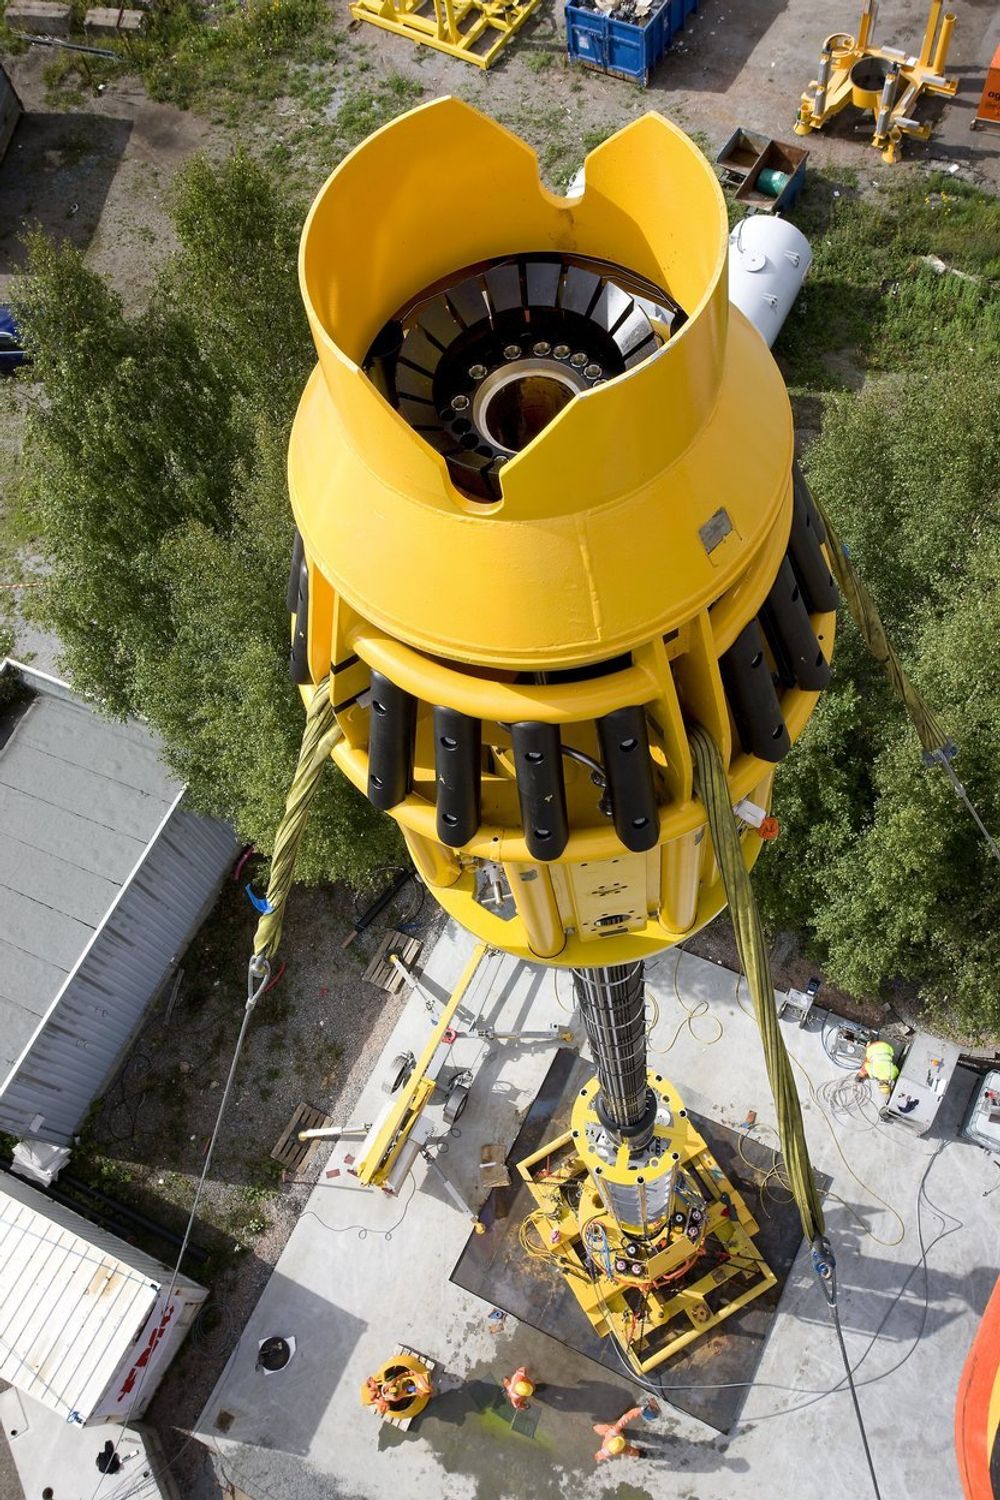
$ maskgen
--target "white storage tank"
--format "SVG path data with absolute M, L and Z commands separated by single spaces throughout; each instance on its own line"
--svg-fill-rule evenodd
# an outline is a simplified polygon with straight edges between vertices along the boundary
M 797 228 L 781 218 L 759 214 L 741 220 L 730 234 L 729 267 L 729 299 L 749 318 L 770 347 L 776 338 L 799 292 L 812 260 L 810 244 Z

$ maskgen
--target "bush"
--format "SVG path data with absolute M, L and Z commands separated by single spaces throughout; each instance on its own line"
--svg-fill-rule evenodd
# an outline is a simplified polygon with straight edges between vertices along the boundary
M 806 931 L 832 979 L 855 992 L 889 993 L 898 981 L 920 994 L 944 1026 L 979 1035 L 1000 1030 L 1000 889 L 996 864 L 941 770 L 924 768 L 918 738 L 842 610 L 833 681 L 802 740 L 776 780 L 776 805 L 784 836 L 759 868 L 762 899 L 771 923 Z M 916 377 L 891 376 L 829 402 L 822 435 L 807 454 L 807 474 L 870 587 L 909 672 L 961 749 L 956 767 L 991 830 L 1000 830 L 1000 683 L 995 646 L 1000 637 L 1000 517 L 996 505 L 1000 464 L 1000 389 L 988 370 L 971 360 Z
M 314 358 L 296 279 L 297 219 L 265 171 L 239 155 L 219 169 L 195 161 L 181 177 L 174 215 L 180 248 L 158 277 L 148 309 L 132 319 L 74 249 L 32 240 L 28 274 L 18 281 L 13 298 L 41 387 L 29 421 L 25 452 L 26 499 L 49 570 L 33 599 L 34 612 L 63 642 L 65 668 L 74 684 L 114 714 L 140 713 L 164 737 L 166 758 L 201 810 L 231 820 L 245 839 L 269 849 L 294 767 L 302 721 L 301 704 L 287 677 L 288 621 L 283 598 L 294 529 L 285 490 L 284 458 L 293 410 Z M 364 887 L 375 870 L 400 858 L 397 832 L 331 768 L 319 795 L 301 858 L 300 879 L 340 878 Z

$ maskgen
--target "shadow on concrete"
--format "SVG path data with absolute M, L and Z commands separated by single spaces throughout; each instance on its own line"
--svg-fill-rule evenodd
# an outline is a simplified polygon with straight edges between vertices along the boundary
M 578 1490 L 580 1482 L 594 1472 L 594 1455 L 600 1443 L 593 1424 L 612 1422 L 637 1403 L 634 1385 L 611 1375 L 594 1379 L 592 1364 L 575 1352 L 520 1324 L 492 1365 L 477 1367 L 461 1382 L 445 1373 L 438 1376 L 439 1393 L 420 1419 L 419 1431 L 446 1471 L 472 1477 L 479 1500 L 518 1494 L 536 1500 L 560 1500 Z M 675 1417 L 666 1409 L 651 1425 L 638 1420 L 629 1428 L 630 1438 L 673 1484 L 687 1475 L 747 1471 L 746 1460 L 729 1458 L 724 1438 L 692 1442 L 675 1435 Z M 655 1495 L 691 1494 L 690 1487 L 649 1490 L 647 1469 L 641 1484 L 629 1466 L 609 1469 L 607 1493 L 645 1500 Z M 538 1383 L 527 1412 L 514 1414 L 502 1389 L 501 1378 L 523 1363 Z
M 226 1387 L 223 1403 L 205 1415 L 205 1431 L 230 1440 L 292 1455 L 307 1456 L 331 1397 L 331 1372 L 344 1369 L 368 1323 L 275 1270 L 268 1284 L 268 1306 L 273 1313 L 266 1328 L 252 1321 L 241 1334 L 231 1356 L 233 1372 Z M 273 1335 L 295 1340 L 295 1353 L 285 1369 L 270 1374 L 256 1367 L 256 1349 L 260 1341 Z M 359 1409 L 359 1421 L 366 1415 Z
M 27 113 L 21 118 L 0 170 L 0 275 L 21 270 L 25 260 L 24 235 L 36 226 L 61 243 L 66 241 L 85 251 L 98 225 L 105 201 L 132 132 L 132 120 L 84 113 Z

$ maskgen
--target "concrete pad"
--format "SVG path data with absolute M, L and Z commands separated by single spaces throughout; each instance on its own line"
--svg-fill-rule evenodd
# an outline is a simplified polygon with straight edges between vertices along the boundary
M 5 10 L 4 17 L 7 26 L 13 31 L 64 38 L 69 36 L 71 25 L 71 7 L 67 4 L 56 3 L 56 0 L 12 0 Z
M 470 1224 L 420 1163 L 398 1201 L 322 1177 L 198 1425 L 197 1433 L 224 1461 L 226 1477 L 257 1500 L 287 1495 L 505 1500 L 510 1497 L 607 1496 L 609 1485 L 627 1484 L 631 1495 L 677 1496 L 689 1500 L 757 1500 L 762 1493 L 805 1500 L 866 1493 L 869 1482 L 849 1398 L 838 1390 L 843 1371 L 828 1310 L 804 1252 L 793 1269 L 739 1425 L 727 1441 L 667 1405 L 660 1420 L 635 1435 L 646 1456 L 596 1468 L 593 1422 L 612 1420 L 633 1403 L 639 1388 L 510 1319 L 492 1336 L 487 1304 L 447 1283 Z M 960 1075 L 928 1140 L 859 1117 L 833 1118 L 817 1090 L 840 1074 L 822 1045 L 826 1013 L 816 1009 L 805 1029 L 782 1023 L 797 1070 L 814 1164 L 832 1177 L 827 1220 L 838 1259 L 841 1318 L 884 1494 L 949 1500 L 959 1494 L 951 1431 L 956 1381 L 996 1274 L 995 1216 L 984 1191 L 995 1185 L 995 1167 L 982 1152 L 954 1138 L 972 1075 Z M 691 1107 L 734 1128 L 755 1108 L 763 1141 L 775 1122 L 754 1021 L 738 1004 L 735 974 L 675 951 L 649 967 L 649 993 L 657 1006 L 650 1061 L 672 1078 Z M 510 1142 L 552 1058 L 547 1043 L 491 1044 L 457 1133 L 440 1128 L 440 1166 L 476 1206 L 481 1142 Z M 500 1031 L 566 1021 L 571 981 L 497 957 L 468 998 Z M 408 1434 L 392 1432 L 359 1406 L 359 1385 L 401 1340 L 440 1362 L 439 1394 Z M 519 1432 L 495 1397 L 500 1380 L 524 1360 L 540 1383 L 533 1432 Z M 471 939 L 449 926 L 428 960 L 428 987 L 446 994 L 471 947 Z M 267 1377 L 255 1369 L 256 1346 L 267 1335 L 292 1333 L 298 1352 L 284 1373 Z M 419 996 L 406 1008 L 385 1055 L 418 1046 L 432 1023 Z M 369 1121 L 384 1099 L 376 1076 L 362 1097 L 356 1118 Z M 475 1065 L 481 1043 L 456 1042 L 455 1066 Z M 669 1400 L 670 1365 L 661 1378 Z
M 92 1500 L 121 1500 L 125 1490 L 146 1500 L 162 1495 L 163 1500 L 180 1500 L 156 1437 L 140 1424 L 126 1427 L 111 1423 L 84 1427 L 68 1423 L 59 1414 L 11 1387 L 0 1393 L 0 1420 L 24 1495 L 32 1498 L 49 1494 L 56 1500 L 76 1495 Z M 109 1440 L 122 1464 L 116 1474 L 102 1474 L 95 1461 Z
M 85 32 L 94 35 L 116 35 L 120 33 L 136 33 L 141 30 L 146 16 L 142 10 L 99 7 L 90 9 L 86 12 L 84 20 Z

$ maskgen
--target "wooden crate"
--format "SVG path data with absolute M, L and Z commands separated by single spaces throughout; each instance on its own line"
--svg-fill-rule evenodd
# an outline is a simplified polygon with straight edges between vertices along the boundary
M 393 994 L 398 994 L 406 982 L 402 973 L 391 961 L 391 955 L 395 954 L 407 968 L 412 968 L 422 949 L 422 941 L 392 929 L 383 937 L 363 976 L 369 982 Z
M 271 1153 L 271 1157 L 282 1164 L 286 1171 L 293 1174 L 301 1171 L 313 1149 L 320 1143 L 316 1140 L 299 1141 L 297 1137 L 298 1131 L 327 1127 L 332 1124 L 332 1117 L 311 1105 L 302 1102 L 294 1112 L 285 1130 Z

